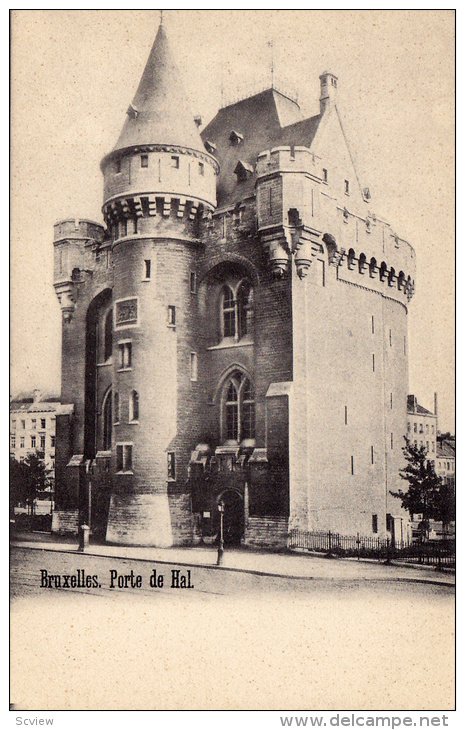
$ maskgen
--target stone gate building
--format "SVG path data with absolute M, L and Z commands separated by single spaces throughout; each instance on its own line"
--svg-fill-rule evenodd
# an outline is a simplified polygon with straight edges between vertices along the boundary
M 414 290 L 415 258 L 412 247 L 371 211 L 369 189 L 361 187 L 344 133 L 337 102 L 337 77 L 328 71 L 321 75 L 320 114 L 304 119 L 297 101 L 274 87 L 222 108 L 202 132 L 188 107 L 164 27 L 160 27 L 116 146 L 102 159 L 104 225 L 88 220 L 62 220 L 54 229 L 55 287 L 62 312 L 62 403 L 74 406 L 57 418 L 55 531 L 76 529 L 79 520 L 89 520 L 94 533 L 114 543 L 163 546 L 213 540 L 218 528 L 218 502 L 224 501 L 227 541 L 284 546 L 289 528 L 386 535 L 386 516 L 397 538 L 408 518 L 388 492 L 399 488 L 408 386 L 407 311 Z

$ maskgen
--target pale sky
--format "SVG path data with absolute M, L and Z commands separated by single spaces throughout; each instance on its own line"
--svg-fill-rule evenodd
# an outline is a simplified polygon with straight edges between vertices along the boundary
M 363 187 L 369 186 L 373 197 L 369 209 L 391 222 L 395 230 L 415 247 L 417 258 L 416 292 L 409 311 L 410 388 L 423 406 L 432 409 L 434 390 L 439 394 L 439 429 L 454 430 L 454 19 L 453 11 L 244 11 L 165 11 L 164 21 L 193 109 L 207 124 L 220 106 L 222 82 L 226 99 L 269 75 L 270 50 L 266 43 L 273 39 L 276 75 L 286 77 L 299 92 L 300 104 L 307 117 L 319 111 L 319 74 L 326 69 L 338 75 L 338 105 Z M 13 156 L 12 163 L 13 194 L 11 240 L 12 290 L 11 330 L 12 344 L 12 393 L 37 387 L 60 392 L 61 315 L 53 287 L 53 223 L 68 216 L 90 218 L 101 222 L 102 180 L 98 162 L 114 145 L 142 72 L 158 25 L 159 11 L 56 11 L 15 11 L 13 16 L 12 89 Z

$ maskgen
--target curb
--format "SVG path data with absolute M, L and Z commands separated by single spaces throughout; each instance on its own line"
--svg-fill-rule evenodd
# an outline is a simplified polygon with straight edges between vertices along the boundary
M 237 573 L 245 573 L 262 577 L 268 577 L 304 581 L 319 581 L 344 580 L 344 578 L 339 578 L 304 576 L 276 573 L 245 568 L 241 568 L 200 563 L 188 563 L 175 560 L 155 560 L 151 558 L 127 556 L 108 555 L 94 552 L 80 552 L 76 549 L 41 547 L 26 543 L 20 543 L 11 542 L 10 547 L 41 551 L 55 552 L 74 555 L 81 555 L 109 559 L 130 560 L 168 565 L 177 565 L 189 568 L 198 568 L 219 571 L 225 571 Z M 455 589 L 455 583 L 418 577 L 410 579 L 401 577 L 373 578 L 358 578 L 350 577 L 346 580 L 355 580 L 362 582 L 424 584 L 438 586 L 445 586 Z

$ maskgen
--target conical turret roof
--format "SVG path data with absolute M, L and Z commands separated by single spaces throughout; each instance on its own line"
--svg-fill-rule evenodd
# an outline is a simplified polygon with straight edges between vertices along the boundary
M 113 151 L 135 146 L 153 144 L 168 144 L 200 150 L 205 149 L 189 106 L 178 69 L 172 56 L 164 27 L 160 25 L 135 96 L 128 110 L 128 115 L 116 145 Z

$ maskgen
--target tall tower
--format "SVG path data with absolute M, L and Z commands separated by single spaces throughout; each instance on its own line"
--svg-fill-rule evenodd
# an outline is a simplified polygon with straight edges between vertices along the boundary
M 112 239 L 113 277 L 113 335 L 112 376 L 113 422 L 111 467 L 112 485 L 106 539 L 111 542 L 164 546 L 179 542 L 192 542 L 194 528 L 186 485 L 187 473 L 182 473 L 179 464 L 187 464 L 191 440 L 187 431 L 200 408 L 201 394 L 197 388 L 196 287 L 196 258 L 201 244 L 196 235 L 199 218 L 215 208 L 218 163 L 206 152 L 187 101 L 178 70 L 171 55 L 164 27 L 160 25 L 135 96 L 127 111 L 127 117 L 116 145 L 101 163 L 104 180 L 103 214 Z

